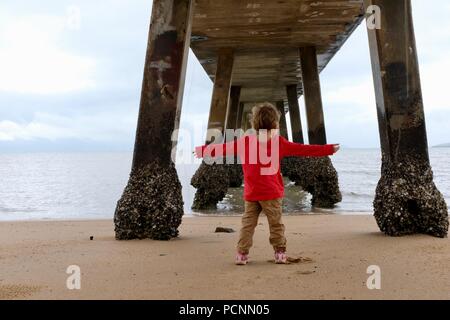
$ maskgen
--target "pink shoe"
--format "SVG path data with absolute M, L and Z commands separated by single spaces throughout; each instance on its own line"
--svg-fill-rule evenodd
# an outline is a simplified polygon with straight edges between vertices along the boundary
M 249 255 L 238 252 L 236 256 L 235 264 L 238 265 L 246 265 L 248 262 L 248 256 Z
M 275 257 L 275 263 L 278 264 L 287 264 L 287 254 L 284 252 L 280 251 L 276 251 L 274 255 Z

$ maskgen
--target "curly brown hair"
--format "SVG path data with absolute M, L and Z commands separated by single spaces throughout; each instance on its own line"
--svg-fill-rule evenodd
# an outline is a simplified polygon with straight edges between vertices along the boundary
M 252 109 L 252 126 L 254 130 L 258 131 L 264 129 L 266 130 L 277 129 L 279 128 L 280 112 L 276 109 L 274 105 L 268 102 L 264 102 L 256 105 Z

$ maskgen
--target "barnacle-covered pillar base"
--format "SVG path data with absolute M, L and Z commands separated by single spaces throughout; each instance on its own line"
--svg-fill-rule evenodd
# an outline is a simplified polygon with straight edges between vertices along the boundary
M 178 227 L 181 223 L 183 212 L 183 200 L 181 194 L 181 185 L 179 181 L 175 167 L 173 163 L 169 166 L 162 166 L 155 162 L 137 170 L 131 172 L 128 183 L 121 198 L 118 202 L 114 218 L 116 238 L 120 240 L 137 239 L 149 238 L 159 240 L 167 240 L 178 236 Z
M 229 169 L 226 164 L 220 164 L 214 163 L 210 164 L 203 161 L 194 175 L 191 180 L 191 185 L 197 189 L 194 199 L 192 207 L 193 210 L 201 210 L 216 209 L 217 205 L 225 196 L 227 192 L 229 184 Z
M 329 157 L 288 157 L 283 159 L 282 164 L 282 171 L 284 176 L 286 176 L 297 185 L 301 187 L 305 191 L 311 194 L 312 196 L 311 204 L 316 207 L 325 208 L 333 208 L 337 202 L 342 201 L 342 197 L 338 183 L 338 175 Z
M 243 174 L 242 165 L 236 162 L 233 164 L 226 164 L 227 169 L 228 173 L 229 187 L 232 188 L 238 188 L 242 186 L 243 182 Z
M 398 236 L 410 234 L 420 233 L 432 235 L 438 237 L 445 237 L 449 226 L 448 213 L 448 209 L 443 196 L 436 187 L 433 181 L 433 174 L 428 161 L 423 160 L 413 157 L 409 157 L 400 162 L 383 163 L 382 175 L 377 187 L 374 202 L 374 215 L 380 230 L 391 236 Z

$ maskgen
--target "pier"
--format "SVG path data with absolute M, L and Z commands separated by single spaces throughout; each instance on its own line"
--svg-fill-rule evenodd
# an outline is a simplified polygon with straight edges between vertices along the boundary
M 380 28 L 368 28 L 368 35 L 376 98 L 382 155 L 381 177 L 374 202 L 374 214 L 380 230 L 391 236 L 420 233 L 443 237 L 448 233 L 448 213 L 446 203 L 434 184 L 429 160 L 423 106 L 410 0 L 344 0 L 340 1 L 282 0 L 235 1 L 179 0 L 154 0 L 148 42 L 132 170 L 129 182 L 117 206 L 115 214 L 115 233 L 117 239 L 137 239 L 148 238 L 166 240 L 177 236 L 183 213 L 183 202 L 180 183 L 171 157 L 172 147 L 171 134 L 179 126 L 188 52 L 190 47 L 214 84 L 209 112 L 207 143 L 223 142 L 212 139 L 211 133 L 223 134 L 225 129 L 249 129 L 248 115 L 255 102 L 270 101 L 282 112 L 280 133 L 295 142 L 303 143 L 302 123 L 307 124 L 308 144 L 327 144 L 327 139 L 320 83 L 320 73 L 367 15 L 373 14 L 371 7 L 380 9 Z M 312 194 L 312 205 L 320 207 L 331 208 L 341 200 L 337 175 L 330 158 L 286 158 L 282 165 L 283 174 Z M 213 208 L 225 195 L 228 188 L 238 186 L 241 178 L 238 165 L 207 165 L 203 163 L 191 181 L 197 189 L 194 204 L 195 209 Z M 301 120 L 298 99 L 303 94 L 305 99 L 306 119 Z M 288 110 L 290 114 L 292 137 L 288 137 L 285 117 Z

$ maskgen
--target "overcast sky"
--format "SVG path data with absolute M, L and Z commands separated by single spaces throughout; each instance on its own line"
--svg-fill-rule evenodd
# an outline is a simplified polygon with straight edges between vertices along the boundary
M 132 150 L 137 118 L 148 29 L 151 12 L 151 0 L 71 0 L 48 0 L 34 1 L 16 0 L 0 2 L 0 151 L 97 150 Z M 364 22 L 321 74 L 322 91 L 328 142 L 338 142 L 349 147 L 378 147 L 379 141 L 367 35 Z M 413 0 L 413 8 L 429 142 L 430 146 L 450 142 L 450 100 L 447 95 L 448 76 L 450 72 L 450 2 L 446 0 L 433 0 L 431 6 L 429 1 Z M 200 124 L 206 125 L 212 89 L 212 84 L 194 56 L 190 53 L 183 108 L 181 129 L 198 130 Z M 204 137 L 198 135 L 194 144 L 200 143 Z

